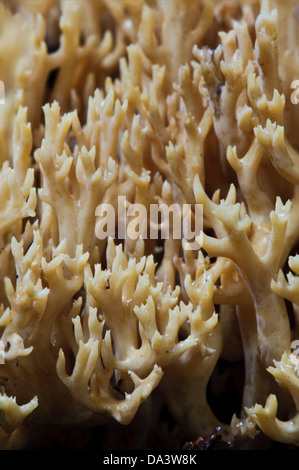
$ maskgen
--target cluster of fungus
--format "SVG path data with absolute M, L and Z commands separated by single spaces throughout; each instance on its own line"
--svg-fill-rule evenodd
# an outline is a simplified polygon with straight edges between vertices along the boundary
M 5 88 L 5 100 L 0 106 L 0 340 L 2 345 L 0 371 L 0 448 L 5 449 L 35 449 L 59 446 L 82 448 L 181 449 L 186 442 L 202 442 L 202 436 L 214 436 L 215 429 L 221 433 L 221 443 L 240 449 L 270 448 L 276 445 L 299 445 L 299 359 L 291 346 L 299 337 L 299 107 L 291 98 L 299 72 L 299 9 L 295 0 L 2 0 L 0 6 L 0 78 Z M 120 195 L 131 204 L 188 204 L 194 214 L 196 204 L 204 207 L 200 249 L 187 249 L 182 239 L 96 237 L 97 207 L 104 202 L 117 210 Z

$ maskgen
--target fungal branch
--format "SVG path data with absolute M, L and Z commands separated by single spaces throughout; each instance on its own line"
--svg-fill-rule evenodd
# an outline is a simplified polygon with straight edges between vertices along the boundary
M 202 203 L 206 209 L 206 213 L 211 221 L 217 219 L 217 225 L 221 224 L 224 235 L 219 238 L 203 235 L 203 248 L 212 256 L 220 256 L 229 258 L 234 261 L 239 270 L 240 275 L 246 284 L 255 304 L 260 353 L 265 364 L 270 365 L 275 358 L 280 358 L 290 343 L 290 327 L 284 303 L 281 298 L 276 296 L 271 289 L 271 280 L 275 275 L 280 264 L 284 239 L 290 208 L 290 201 L 285 206 L 278 198 L 275 209 L 270 215 L 271 225 L 271 230 L 268 241 L 268 247 L 266 252 L 263 256 L 259 256 L 250 240 L 250 234 L 252 222 L 243 205 L 235 202 L 235 188 L 232 187 L 226 199 L 217 204 L 208 198 L 198 178 L 195 177 L 194 190 L 197 203 Z M 280 334 L 277 336 L 277 321 L 280 325 Z M 228 204 L 228 199 L 232 197 L 232 203 Z

